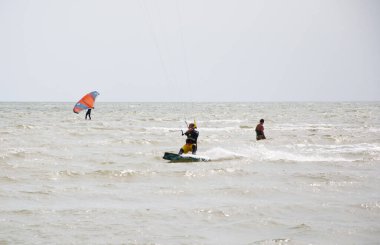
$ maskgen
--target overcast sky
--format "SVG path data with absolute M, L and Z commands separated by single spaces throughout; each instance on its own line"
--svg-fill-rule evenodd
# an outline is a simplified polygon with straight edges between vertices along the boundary
M 380 100 L 380 0 L 261 0 L 119 0 L 0 0 L 0 101 L 76 101 L 84 94 L 95 90 L 100 93 L 98 101 L 323 101 L 343 101 Z

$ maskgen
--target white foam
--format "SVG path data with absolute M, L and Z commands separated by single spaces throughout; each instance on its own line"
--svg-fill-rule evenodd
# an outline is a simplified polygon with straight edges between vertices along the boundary
M 218 147 L 207 150 L 205 153 L 206 155 L 210 156 L 211 159 L 216 160 L 227 160 L 236 159 L 244 157 L 244 155 L 219 147 Z

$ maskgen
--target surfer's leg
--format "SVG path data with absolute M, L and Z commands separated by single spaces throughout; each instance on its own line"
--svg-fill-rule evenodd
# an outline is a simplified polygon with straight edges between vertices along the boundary
M 192 151 L 192 144 L 185 144 L 181 149 L 179 153 L 180 155 L 184 153 L 185 154 L 186 154 L 190 151 Z
M 258 140 L 266 139 L 264 135 L 259 135 L 255 138 Z
M 181 148 L 178 154 L 181 155 L 184 153 L 184 150 Z
M 198 145 L 194 144 L 192 146 L 192 154 L 194 154 L 195 155 L 197 150 L 197 146 Z

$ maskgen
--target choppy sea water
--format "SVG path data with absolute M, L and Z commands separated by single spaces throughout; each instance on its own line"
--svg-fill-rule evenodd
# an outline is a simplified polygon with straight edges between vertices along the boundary
M 84 119 L 84 113 L 77 115 L 72 112 L 73 103 L 3 103 L 0 107 L 0 244 L 379 244 L 380 234 L 380 102 L 354 103 L 97 103 L 91 121 Z M 170 163 L 162 159 L 164 151 L 177 152 L 185 140 L 179 131 L 186 128 L 185 121 L 191 122 L 195 117 L 200 132 L 198 154 L 210 157 L 212 162 L 188 163 Z M 256 142 L 254 129 L 260 118 L 264 118 L 267 140 Z

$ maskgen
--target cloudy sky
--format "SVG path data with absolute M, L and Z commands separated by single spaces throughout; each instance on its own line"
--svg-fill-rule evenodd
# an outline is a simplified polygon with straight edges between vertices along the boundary
M 380 0 L 261 0 L 79 0 L 0 0 L 0 101 L 75 101 L 88 92 L 95 90 L 99 92 L 101 101 L 329 101 L 363 101 L 380 100 Z

